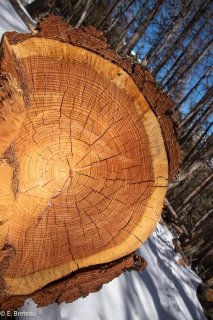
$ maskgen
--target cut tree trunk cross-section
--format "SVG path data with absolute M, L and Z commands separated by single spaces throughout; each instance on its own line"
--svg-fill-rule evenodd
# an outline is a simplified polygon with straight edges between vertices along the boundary
M 36 34 L 18 34 L 14 32 L 4 34 L 1 46 L 0 132 L 0 272 L 1 300 L 2 306 L 13 309 L 21 305 L 26 297 L 31 296 L 42 305 L 56 301 L 70 301 L 97 289 L 102 285 L 121 273 L 125 269 L 142 269 L 145 263 L 133 253 L 144 242 L 154 229 L 159 219 L 168 183 L 168 179 L 174 177 L 180 162 L 180 153 L 173 122 L 169 114 L 171 102 L 157 87 L 150 73 L 139 64 L 132 65 L 130 58 L 122 59 L 109 48 L 102 34 L 93 28 L 71 28 L 58 17 L 49 16 L 40 23 L 40 31 Z

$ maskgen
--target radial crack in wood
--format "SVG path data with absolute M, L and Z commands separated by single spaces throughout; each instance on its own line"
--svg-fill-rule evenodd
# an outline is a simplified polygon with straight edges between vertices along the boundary
M 171 107 L 171 102 L 157 87 L 150 73 L 139 64 L 133 66 L 130 59 L 122 59 L 109 48 L 102 34 L 93 28 L 72 29 L 59 17 L 49 16 L 40 23 L 40 31 L 36 34 L 5 33 L 1 45 L 0 134 L 0 255 L 1 297 L 2 305 L 10 305 L 20 297 L 34 296 L 55 282 L 61 288 L 68 287 L 63 280 L 67 276 L 72 280 L 76 274 L 79 286 L 86 286 L 85 290 L 65 295 L 61 293 L 60 301 L 64 300 L 69 301 L 95 290 L 128 267 L 128 258 L 150 235 L 159 220 L 169 179 L 175 176 L 180 162 L 180 151 L 177 143 L 174 124 L 168 112 Z M 113 274 L 92 284 L 92 280 L 88 281 L 88 285 L 84 284 L 92 269 L 99 278 L 100 265 L 108 267 L 113 262 Z M 60 300 L 54 294 L 45 299 L 49 303 Z

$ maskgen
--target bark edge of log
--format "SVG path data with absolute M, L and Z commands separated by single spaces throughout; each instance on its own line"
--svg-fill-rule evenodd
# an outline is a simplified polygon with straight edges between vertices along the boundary
M 157 87 L 154 79 L 148 69 L 144 67 L 139 63 L 133 63 L 130 58 L 122 58 L 110 49 L 102 32 L 98 31 L 92 27 L 80 28 L 78 29 L 70 27 L 67 23 L 58 17 L 50 15 L 40 22 L 39 31 L 37 34 L 19 34 L 15 32 L 11 32 L 5 33 L 10 44 L 16 44 L 31 38 L 35 37 L 51 39 L 71 44 L 75 46 L 83 48 L 98 54 L 104 58 L 120 67 L 130 75 L 150 106 L 157 118 L 160 124 L 164 140 L 168 158 L 170 180 L 174 179 L 180 164 L 181 158 L 180 148 L 176 140 L 177 127 L 171 116 L 172 101 Z M 146 264 L 143 258 L 136 257 L 134 253 L 128 256 L 111 263 L 100 265 L 74 272 L 69 275 L 60 283 L 56 280 L 55 283 L 51 283 L 40 290 L 36 291 L 31 297 L 41 306 L 54 302 L 59 303 L 63 301 L 70 302 L 81 296 L 85 296 L 91 292 L 96 291 L 105 283 L 110 281 L 126 270 L 135 270 L 142 271 Z M 23 304 L 25 299 L 30 296 L 22 296 L 0 296 L 0 305 L 3 310 L 14 310 Z M 1 273 L 3 273 L 10 259 L 15 254 L 12 247 L 6 247 L 1 253 L 5 251 L 4 264 L 1 268 Z M 79 274 L 85 278 L 85 285 L 78 282 L 79 278 Z M 66 287 L 67 292 L 63 291 Z M 96 274 L 100 276 L 96 278 Z M 86 286 L 89 282 L 89 287 Z

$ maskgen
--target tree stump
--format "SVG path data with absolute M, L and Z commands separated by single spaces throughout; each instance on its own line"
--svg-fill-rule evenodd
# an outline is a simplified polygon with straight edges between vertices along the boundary
M 169 179 L 175 176 L 180 160 L 180 153 L 176 138 L 175 127 L 170 115 L 171 101 L 158 88 L 149 71 L 138 63 L 132 63 L 130 58 L 122 59 L 110 49 L 102 33 L 91 27 L 77 29 L 70 27 L 59 17 L 49 16 L 40 23 L 39 32 L 35 34 L 4 33 L 1 45 L 0 134 L 0 266 L 1 308 L 12 310 L 23 304 L 24 300 L 30 296 L 42 306 L 52 302 L 72 301 L 95 290 L 127 269 L 142 270 L 145 264 L 142 258 L 136 256 L 134 252 L 149 236 L 159 220 Z

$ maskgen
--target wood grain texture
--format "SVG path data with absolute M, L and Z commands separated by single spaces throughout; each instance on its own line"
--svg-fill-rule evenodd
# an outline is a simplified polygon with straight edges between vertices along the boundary
M 157 88 L 149 72 L 137 64 L 133 66 L 129 59 L 122 59 L 110 50 L 101 33 L 92 28 L 73 29 L 58 17 L 50 16 L 40 23 L 40 32 L 35 35 L 28 34 L 6 33 L 1 44 L 2 53 L 1 60 L 0 151 L 0 248 L 0 259 L 5 265 L 1 271 L 2 301 L 7 301 L 10 296 L 28 296 L 57 280 L 79 272 L 78 280 L 83 286 L 84 279 L 81 270 L 90 274 L 92 266 L 97 271 L 101 265 L 110 263 L 132 254 L 151 233 L 159 219 L 168 183 L 168 178 L 175 176 L 180 160 L 180 152 L 176 141 L 174 125 L 168 113 L 171 104 L 169 99 Z M 120 262 L 114 264 L 116 276 L 124 267 Z M 87 293 L 96 289 L 90 283 L 87 287 Z M 69 301 L 73 300 L 71 292 L 70 296 Z

